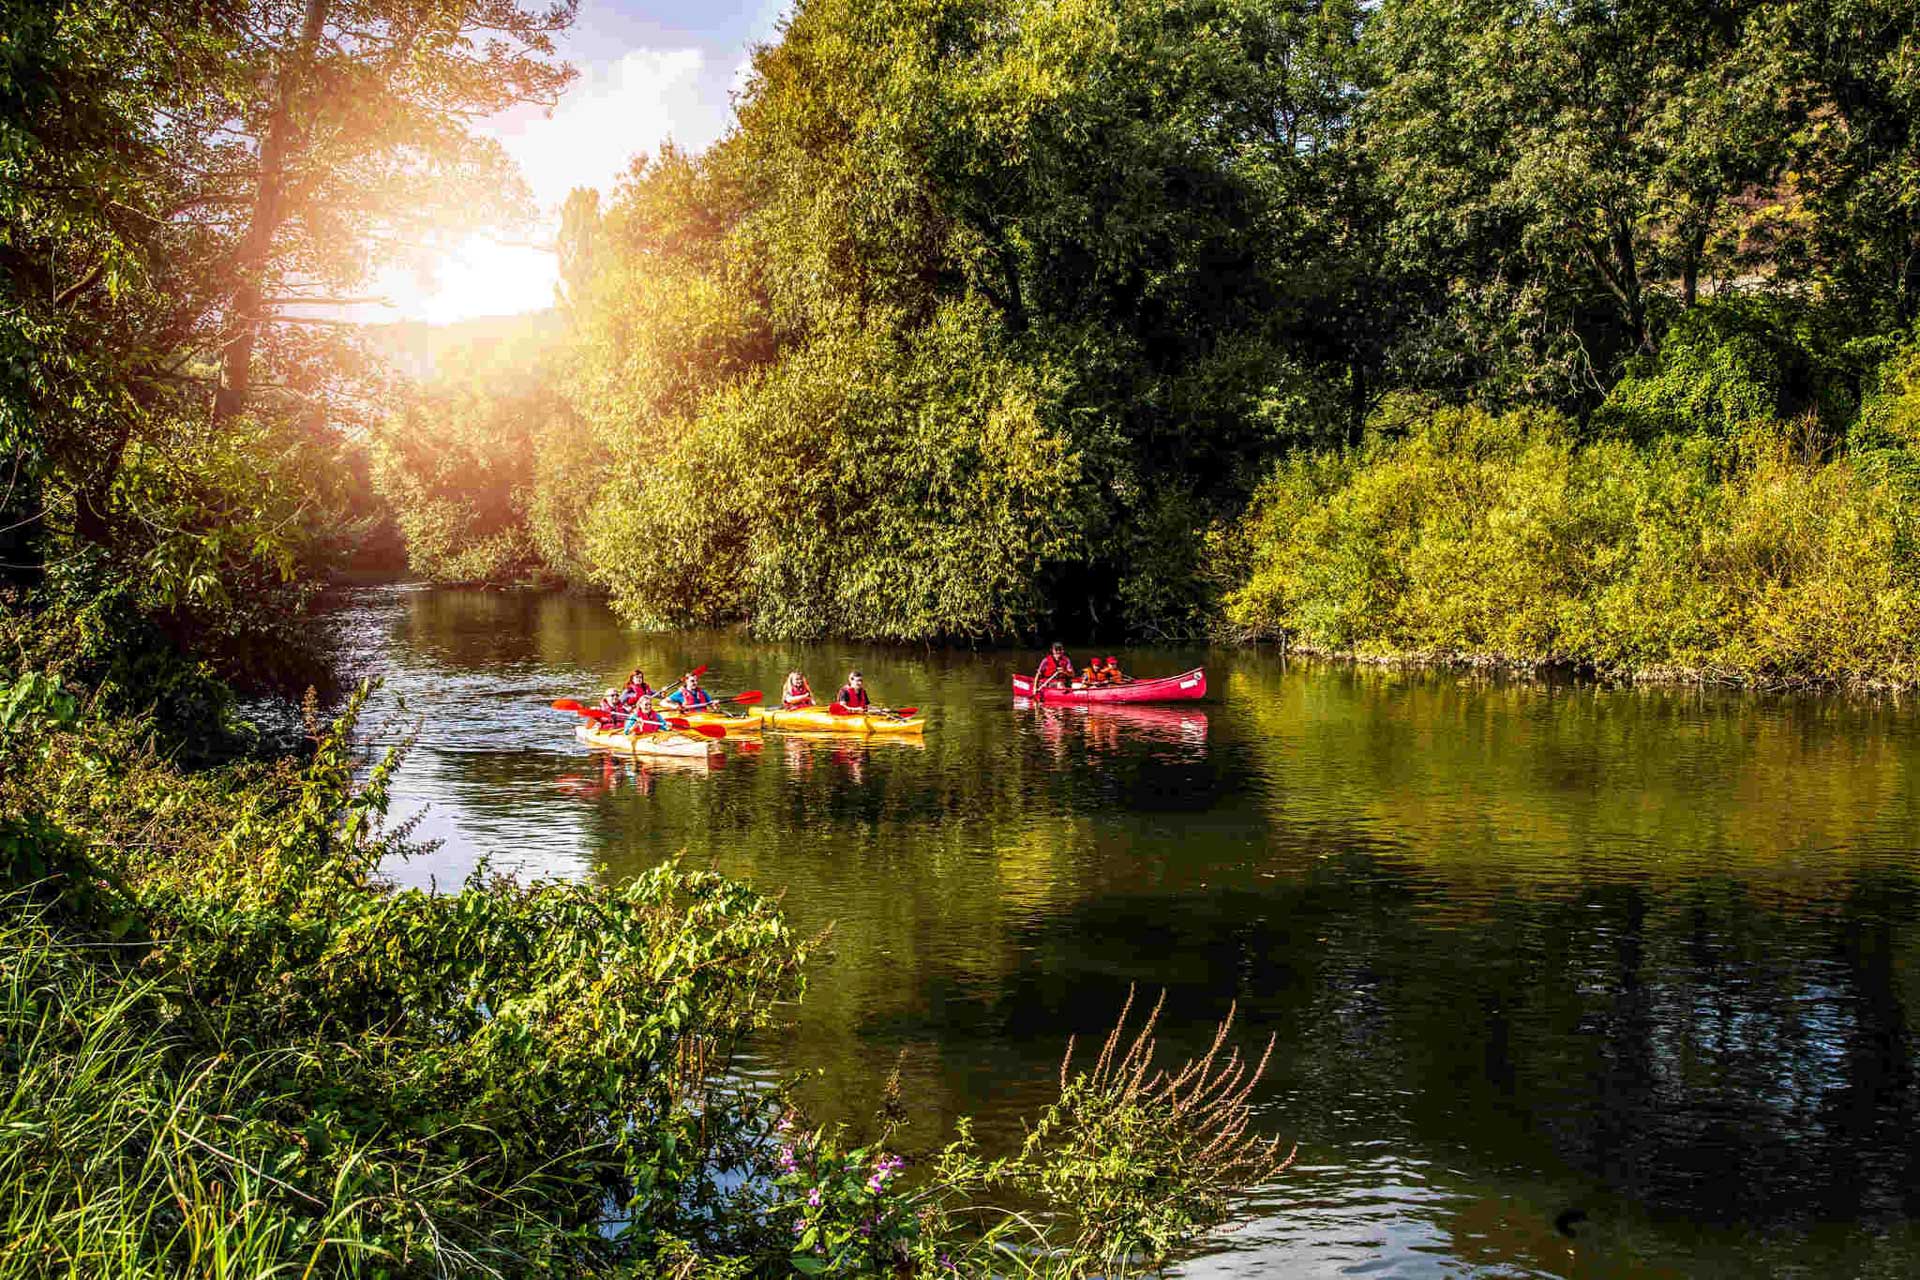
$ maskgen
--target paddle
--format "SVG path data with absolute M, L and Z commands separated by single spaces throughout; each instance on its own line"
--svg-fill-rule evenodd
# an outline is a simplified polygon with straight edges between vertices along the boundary
M 582 714 L 591 714 L 595 709 L 589 708 L 575 699 L 563 698 L 552 701 L 550 705 L 554 709 Z
M 739 705 L 752 705 L 763 700 L 764 696 L 763 691 L 751 690 L 725 698 L 721 700 L 734 702 Z
M 659 690 L 653 695 L 656 699 L 663 698 L 684 684 L 686 676 Z M 704 664 L 691 670 L 686 674 L 695 677 L 702 677 L 708 672 L 708 666 Z
M 918 707 L 901 708 L 897 710 L 885 708 L 875 708 L 871 707 L 864 711 L 857 711 L 838 702 L 829 705 L 829 714 L 838 717 L 848 717 L 866 715 L 890 716 L 903 720 L 909 718 L 918 712 Z

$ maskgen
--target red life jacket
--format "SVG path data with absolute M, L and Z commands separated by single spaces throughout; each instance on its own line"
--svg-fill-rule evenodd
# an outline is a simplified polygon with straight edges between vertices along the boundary
M 1062 654 L 1057 660 L 1050 652 L 1042 661 L 1037 672 L 1036 683 L 1042 683 L 1057 675 L 1064 675 L 1070 679 L 1075 671 L 1069 656 Z
M 783 692 L 782 705 L 789 708 L 806 707 L 813 705 L 813 698 L 809 684 L 803 678 L 797 690 L 790 692 Z
M 854 710 L 865 710 L 871 705 L 869 696 L 864 688 L 857 689 L 849 685 L 842 688 L 837 696 L 836 700 L 842 705 Z

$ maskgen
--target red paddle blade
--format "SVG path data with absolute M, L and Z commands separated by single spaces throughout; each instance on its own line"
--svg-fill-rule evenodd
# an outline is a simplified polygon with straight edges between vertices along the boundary
M 708 670 L 708 666 L 704 664 L 693 669 L 688 674 L 697 677 L 704 676 Z
M 751 690 L 734 696 L 731 701 L 740 705 L 751 705 L 762 701 L 764 696 L 763 691 Z
M 568 698 L 555 699 L 550 705 L 553 709 L 578 713 L 586 713 L 589 709 L 585 705 L 576 700 Z
M 671 727 L 677 730 L 686 730 L 692 727 L 690 723 L 687 719 L 679 717 L 667 718 L 666 723 Z
M 915 707 L 904 707 L 896 710 L 894 713 L 902 718 L 910 718 L 917 714 L 920 708 Z
M 693 731 L 709 738 L 716 739 L 723 739 L 726 735 L 726 731 L 723 727 L 715 725 L 694 726 Z

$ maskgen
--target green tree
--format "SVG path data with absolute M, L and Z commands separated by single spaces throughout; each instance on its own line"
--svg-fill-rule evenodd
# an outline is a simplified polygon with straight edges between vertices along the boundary
M 1518 309 L 1537 314 L 1534 362 L 1556 347 L 1572 381 L 1604 378 L 1615 353 L 1653 350 L 1662 294 L 1691 306 L 1702 274 L 1723 258 L 1741 215 L 1735 198 L 1770 183 L 1786 164 L 1784 104 L 1763 4 L 1709 0 L 1679 5 L 1593 0 L 1548 7 L 1525 0 L 1387 0 L 1367 31 L 1373 79 L 1364 113 L 1365 145 L 1395 201 L 1391 234 L 1401 251 L 1447 281 L 1456 318 L 1446 352 L 1480 334 L 1499 339 L 1501 321 Z M 1510 346 L 1525 325 L 1506 331 Z
M 407 246 L 435 244 L 480 220 L 512 216 L 523 196 L 498 148 L 470 133 L 468 118 L 520 101 L 550 101 L 571 73 L 551 58 L 551 33 L 571 18 L 570 2 L 535 9 L 516 0 L 282 0 L 47 6 L 8 0 L 0 15 L 8 35 L 0 75 L 0 433 L 18 464 L 6 523 L 34 531 L 12 542 L 14 573 L 31 581 L 53 545 L 85 544 L 108 577 L 135 583 L 148 606 L 169 612 L 246 599 L 283 613 L 298 602 L 261 589 L 312 571 L 335 543 L 295 534 L 346 527 L 323 475 L 376 398 L 377 376 L 347 329 L 314 314 Z M 252 473 L 263 466 L 294 489 L 250 503 Z M 306 449 L 302 468 L 277 467 Z

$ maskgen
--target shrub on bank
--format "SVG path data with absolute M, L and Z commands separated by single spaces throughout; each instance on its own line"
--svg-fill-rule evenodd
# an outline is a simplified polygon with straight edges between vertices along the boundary
M 0 1275 L 446 1275 L 1117 1274 L 1154 1263 L 1227 1212 L 1232 1189 L 1278 1171 L 1277 1151 L 1241 1137 L 1254 1070 L 1217 1046 L 1196 1068 L 1169 1078 L 1133 1072 L 1150 1050 L 1151 1025 L 1073 1073 L 1021 1152 L 989 1160 L 962 1139 L 910 1177 L 881 1144 L 854 1148 L 732 1072 L 730 1055 L 799 993 L 807 945 L 789 932 L 773 902 L 714 874 L 667 865 L 624 887 L 475 878 L 450 895 L 391 890 L 375 877 L 380 861 L 406 853 L 406 832 L 381 825 L 393 755 L 363 774 L 347 740 L 359 703 L 316 739 L 306 761 L 182 774 L 141 747 L 141 725 L 91 720 L 59 680 L 36 672 L 0 689 L 0 1057 Z M 1010 1203 L 1056 1210 L 1019 1216 L 990 1206 Z
M 1894 476 L 1854 460 L 1810 461 L 1804 424 L 1750 420 L 1728 438 L 1685 436 L 1636 445 L 1616 439 L 1580 444 L 1569 422 L 1552 413 L 1445 408 L 1424 415 L 1403 438 L 1375 440 L 1363 453 L 1288 461 L 1265 485 L 1238 533 L 1250 572 L 1225 605 L 1228 624 L 1247 636 L 1282 636 L 1302 648 L 1380 656 L 1493 656 L 1519 664 L 1568 664 L 1618 676 L 1681 675 L 1767 684 L 1911 684 L 1920 680 L 1920 591 L 1911 554 L 1913 511 L 1908 488 Z

